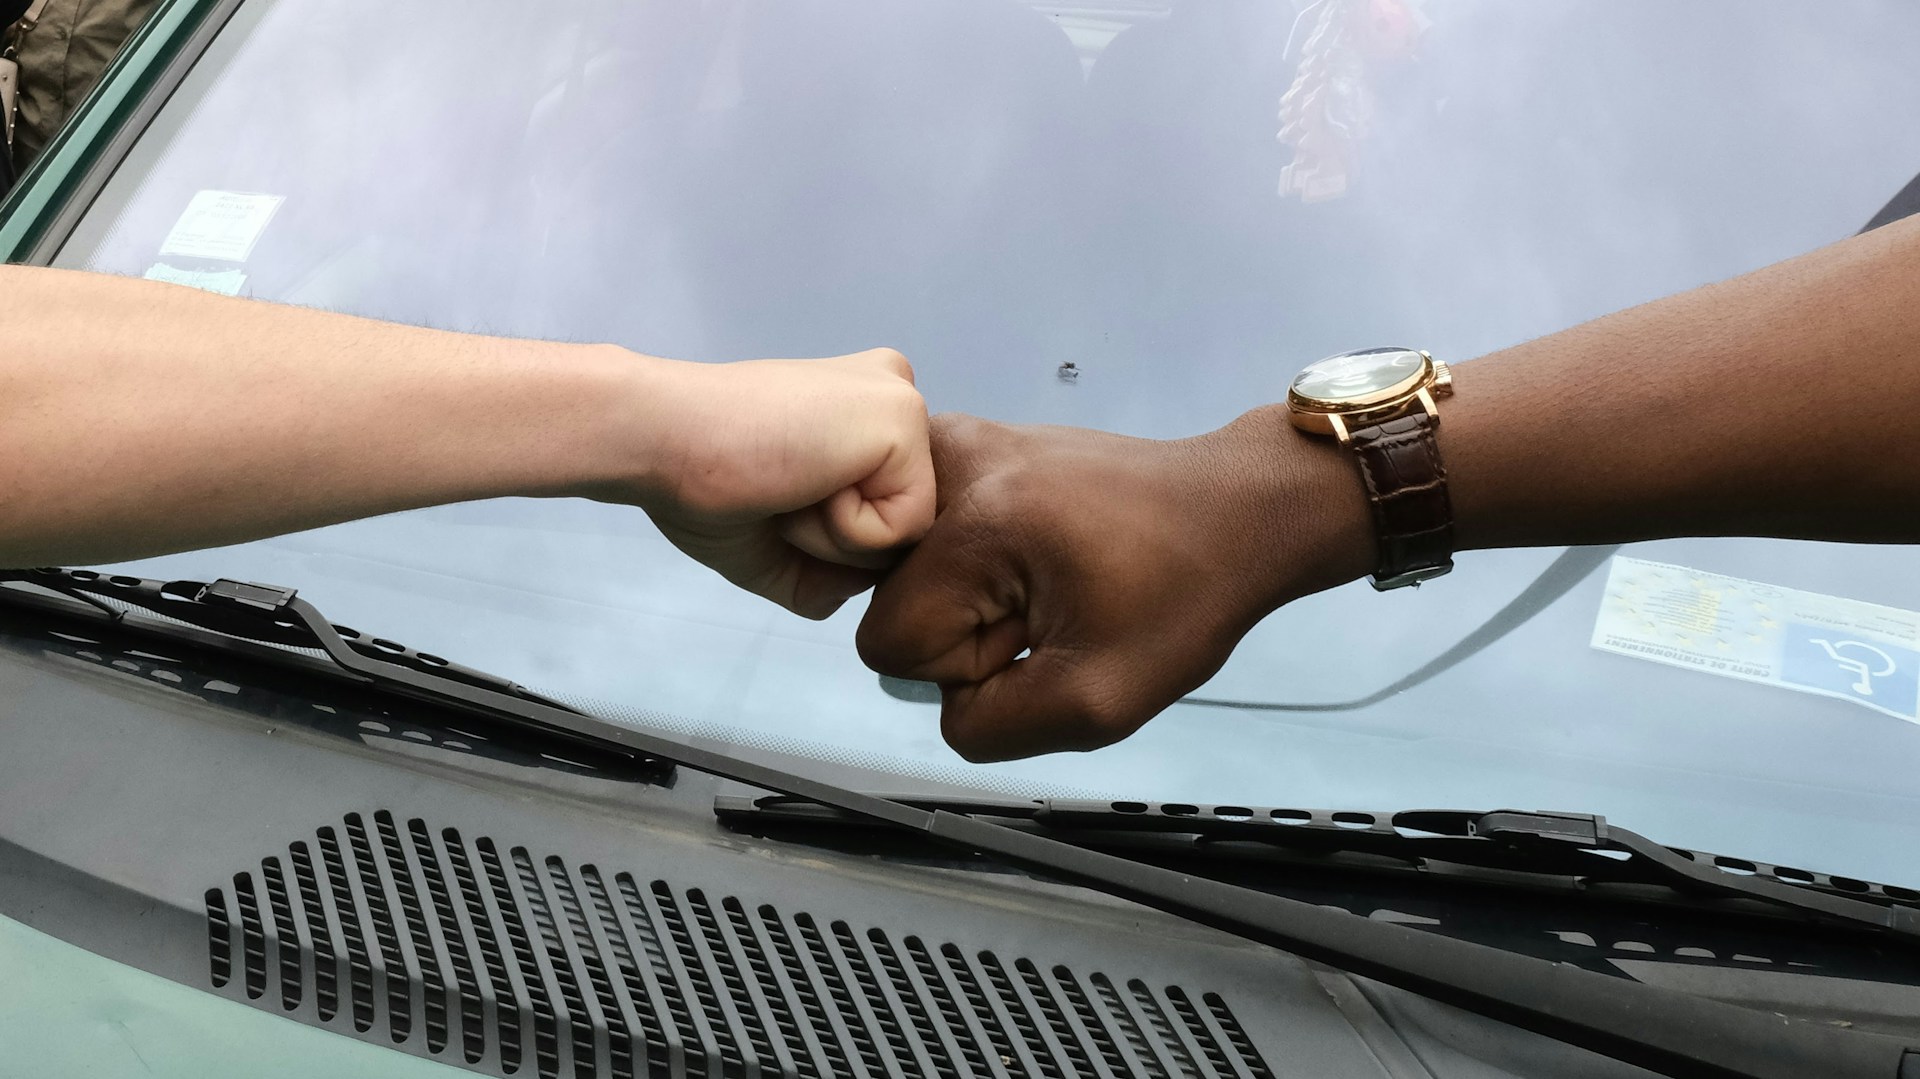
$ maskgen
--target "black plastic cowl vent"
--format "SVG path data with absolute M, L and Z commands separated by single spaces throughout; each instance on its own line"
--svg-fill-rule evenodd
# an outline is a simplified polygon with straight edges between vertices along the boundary
M 1271 1078 L 1271 1072 L 1220 995 L 1034 962 L 814 917 L 537 854 L 385 813 L 352 814 L 206 894 L 212 986 L 309 1021 L 495 1075 L 611 1079 L 638 1077 L 790 1076 L 809 1079 L 1122 1076 Z

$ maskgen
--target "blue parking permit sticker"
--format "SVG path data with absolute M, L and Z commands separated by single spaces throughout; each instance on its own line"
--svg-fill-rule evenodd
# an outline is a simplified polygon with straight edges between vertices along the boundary
M 1683 567 L 1615 556 L 1590 645 L 1596 649 L 1716 675 L 1847 700 L 1902 719 L 1920 722 L 1920 613 L 1850 599 L 1778 587 Z
M 1888 641 L 1850 634 L 1835 627 L 1793 623 L 1786 626 L 1781 672 L 1781 682 L 1848 699 L 1905 717 L 1913 717 L 1920 708 L 1920 653 Z

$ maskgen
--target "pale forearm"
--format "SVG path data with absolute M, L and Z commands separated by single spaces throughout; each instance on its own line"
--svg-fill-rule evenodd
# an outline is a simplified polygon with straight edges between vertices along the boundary
M 633 429 L 645 429 L 645 417 L 615 416 L 611 403 L 632 396 L 637 356 L 610 349 L 468 336 L 230 299 L 148 282 L 45 270 L 0 269 L 0 565 L 103 561 L 230 542 L 417 506 L 507 494 L 563 494 L 635 475 Z
M 809 617 L 823 618 L 863 589 L 931 524 L 935 501 L 925 408 L 905 358 L 886 348 L 829 359 L 704 364 L 643 356 L 622 349 L 470 336 L 214 296 L 179 287 L 70 272 L 0 266 L 0 567 L 103 562 L 241 541 L 403 509 L 498 496 L 581 496 L 643 507 L 677 546 L 735 583 Z
M 1440 439 L 1449 473 L 1462 548 L 1604 542 L 1682 535 L 1753 535 L 1876 541 L 1920 541 L 1920 251 L 1920 220 L 1915 218 L 1734 280 L 1639 307 L 1457 367 L 1457 395 L 1443 405 Z

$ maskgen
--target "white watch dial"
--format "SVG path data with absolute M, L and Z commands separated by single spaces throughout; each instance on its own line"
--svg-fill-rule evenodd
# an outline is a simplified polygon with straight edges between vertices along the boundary
M 1298 396 L 1320 402 L 1336 404 L 1404 388 L 1410 391 L 1425 376 L 1429 363 L 1421 352 L 1400 348 L 1379 348 L 1341 354 L 1317 362 L 1305 368 L 1294 380 L 1291 390 Z

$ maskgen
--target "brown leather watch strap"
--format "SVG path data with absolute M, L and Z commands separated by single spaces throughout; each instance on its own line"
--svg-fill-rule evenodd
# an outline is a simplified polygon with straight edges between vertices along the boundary
M 1414 584 L 1452 569 L 1453 519 L 1446 478 L 1435 436 L 1438 419 L 1423 410 L 1350 432 L 1349 445 L 1355 454 L 1376 526 L 1379 556 L 1372 583 L 1381 590 Z

